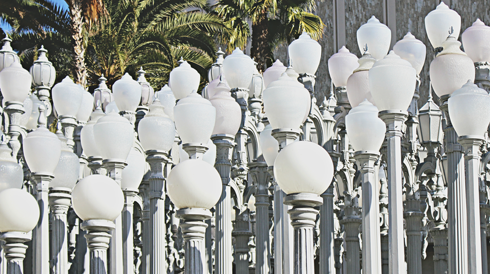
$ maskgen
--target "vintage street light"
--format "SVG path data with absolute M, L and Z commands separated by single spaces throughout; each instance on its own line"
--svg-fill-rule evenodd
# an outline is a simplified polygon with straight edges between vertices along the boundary
M 38 52 L 38 58 L 30 68 L 30 73 L 32 76 L 32 82 L 36 90 L 37 95 L 41 101 L 42 101 L 46 104 L 48 108 L 46 114 L 48 117 L 51 113 L 49 98 L 50 94 L 49 89 L 54 85 L 56 77 L 56 72 L 54 67 L 50 61 L 48 60 L 46 55 L 47 51 L 42 45 Z
M 21 189 L 23 184 L 24 175 L 23 171 L 22 166 L 18 164 L 16 159 L 13 158 L 11 154 L 12 150 L 8 147 L 7 142 L 5 135 L 1 135 L 0 144 L 0 192 L 6 189 L 11 188 L 16 188 Z
M 452 124 L 458 136 L 458 141 L 463 147 L 465 153 L 466 195 L 467 225 L 468 245 L 468 255 L 471 259 L 467 261 L 469 269 L 467 273 L 482 273 L 482 260 L 481 255 L 482 249 L 480 233 L 480 205 L 479 192 L 480 184 L 479 180 L 480 168 L 480 147 L 484 140 L 484 133 L 486 132 L 490 122 L 490 109 L 487 107 L 490 102 L 490 97 L 486 91 L 469 82 L 461 88 L 453 92 L 451 96 L 448 100 L 448 111 L 452 120 Z
M 0 72 L 5 68 L 10 66 L 13 63 L 20 63 L 19 57 L 16 53 L 12 48 L 10 44 L 12 41 L 10 38 L 6 37 L 2 39 L 3 45 L 1 49 L 0 50 Z
M 50 182 L 53 178 L 54 172 L 59 161 L 61 153 L 61 142 L 55 134 L 48 131 L 45 124 L 46 119 L 44 115 L 45 107 L 39 105 L 39 113 L 38 128 L 27 135 L 23 142 L 23 154 L 26 162 L 31 172 L 31 178 L 35 187 L 37 199 L 40 206 L 41 212 L 40 219 L 33 233 L 35 236 L 35 241 L 32 243 L 35 249 L 35 253 L 33 265 L 34 273 L 40 274 L 49 272 L 49 226 L 48 191 Z
M 333 83 L 334 83 L 336 92 L 337 100 L 338 104 L 343 106 L 346 108 L 350 108 L 348 95 L 350 91 L 346 91 L 348 83 L 349 78 L 358 67 L 359 63 L 359 59 L 353 54 L 352 54 L 344 45 L 339 51 L 331 56 L 328 60 L 328 70 Z M 365 79 L 367 84 L 367 70 Z
M 160 102 L 161 92 L 171 92 L 170 90 L 166 91 L 162 89 L 162 91 L 157 92 L 156 99 L 149 107 L 150 111 L 140 122 L 138 126 L 139 137 L 142 145 L 146 152 L 151 174 L 149 179 L 150 219 L 148 241 L 152 243 L 150 246 L 150 266 L 147 267 L 150 273 L 160 273 L 166 271 L 166 256 L 165 252 L 166 244 L 166 228 L 165 217 L 166 219 L 165 204 L 166 195 L 165 186 L 165 181 L 163 176 L 166 172 L 167 163 L 170 161 L 169 156 L 169 152 L 172 147 L 176 133 L 174 123 L 166 113 L 166 109 Z M 174 98 L 172 93 L 167 93 L 167 99 Z
M 388 174 L 389 226 L 388 236 L 390 245 L 389 262 L 390 272 L 395 273 L 403 272 L 405 259 L 404 253 L 403 216 L 403 204 L 402 197 L 403 187 L 401 183 L 402 179 L 402 170 L 401 141 L 403 134 L 404 123 L 407 117 L 407 110 L 411 102 L 415 90 L 416 80 L 416 71 L 408 61 L 402 59 L 391 51 L 386 57 L 376 62 L 369 71 L 369 87 L 374 100 L 379 110 L 379 116 L 386 124 Z
M 173 121 L 174 119 L 174 108 L 176 104 L 176 99 L 172 91 L 168 85 L 165 85 L 161 90 L 156 93 L 155 97 L 159 97 L 157 98 L 159 99 L 161 104 L 163 105 L 165 114 Z
M 124 201 L 123 194 L 119 185 L 113 179 L 100 175 L 91 175 L 86 177 L 77 184 L 72 193 L 72 200 L 73 208 L 78 216 L 83 220 L 81 227 L 88 232 L 85 236 L 90 254 L 90 273 L 97 274 L 103 274 L 108 273 L 107 264 L 107 250 L 111 241 L 111 232 L 115 227 L 114 220 L 120 216 Z M 120 234 L 112 235 L 112 237 L 121 236 Z M 112 264 L 116 263 L 112 260 Z
M 177 216 L 182 219 L 180 226 L 182 230 L 184 241 L 185 259 L 184 274 L 190 274 L 199 273 L 208 274 L 208 269 L 205 253 L 205 248 L 204 237 L 207 224 L 204 221 L 212 216 L 210 210 L 216 203 L 221 195 L 222 186 L 221 179 L 218 172 L 212 166 L 205 162 L 197 159 L 192 159 L 182 162 L 173 168 L 168 177 L 167 184 L 168 193 L 171 200 L 178 209 Z
M 448 36 L 448 31 L 453 30 L 452 37 L 459 37 L 461 26 L 461 18 L 459 14 L 455 11 L 449 8 L 445 3 L 441 1 L 437 8 L 429 13 L 425 18 L 425 26 L 428 38 L 430 42 L 434 49 L 438 50 L 437 49 L 442 47 Z
M 88 122 L 82 129 L 80 133 L 80 139 L 83 153 L 88 159 L 88 166 L 91 170 L 93 174 L 100 174 L 104 175 L 105 173 L 100 170 L 103 160 L 96 141 L 93 128 L 96 123 L 99 119 L 105 115 L 102 110 L 100 102 L 98 102 L 98 106 L 96 108 L 92 113 Z
M 391 30 L 384 24 L 380 23 L 380 21 L 373 15 L 370 19 L 357 30 L 357 40 L 359 49 L 363 55 L 365 51 L 369 51 L 372 56 L 377 60 L 382 59 L 388 52 L 390 48 L 391 38 Z
M 417 39 L 409 31 L 401 41 L 400 39 L 394 46 L 393 51 L 403 59 L 409 61 L 412 66 L 416 71 L 416 74 L 419 75 L 422 69 L 425 62 L 426 52 L 426 47 L 421 41 Z
M 0 192 L 0 239 L 5 242 L 3 249 L 6 262 L 2 262 L 6 265 L 6 273 L 24 274 L 24 265 L 23 261 L 26 254 L 27 247 L 24 243 L 31 240 L 31 231 L 37 224 L 39 217 L 39 207 L 33 196 L 24 190 L 15 188 L 11 188 Z
M 197 91 L 199 86 L 200 80 L 200 76 L 198 72 L 193 68 L 185 61 L 180 64 L 180 66 L 175 68 L 170 72 L 169 81 L 169 86 L 174 94 L 176 99 L 178 100 L 182 99 L 186 97 L 190 94 Z
M 298 80 L 304 84 L 306 89 L 312 94 L 314 93 L 315 79 L 316 78 L 315 74 L 317 70 L 320 63 L 321 57 L 321 45 L 316 41 L 312 39 L 308 33 L 304 32 L 298 39 L 294 40 L 288 47 L 288 52 L 292 68 L 299 74 Z
M 75 145 L 74 150 L 75 154 L 80 157 L 80 161 L 86 166 L 87 162 L 86 156 L 82 155 L 81 135 L 81 131 L 88 121 L 92 113 L 94 102 L 94 98 L 92 94 L 82 88 L 82 98 L 79 109 L 77 113 L 76 117 L 78 124 L 74 132 L 74 141 Z
M 97 106 L 98 102 L 100 102 L 102 110 L 106 112 L 106 107 L 109 103 L 113 102 L 113 95 L 111 91 L 107 86 L 106 82 L 108 78 L 105 78 L 103 74 L 99 79 L 99 85 L 94 91 L 94 109 L 98 107 Z
M 471 58 L 475 65 L 476 70 L 475 81 L 476 84 L 482 83 L 486 89 L 490 88 L 490 46 L 488 42 L 490 39 L 490 27 L 485 25 L 480 19 L 477 19 L 472 25 L 463 32 L 462 37 L 463 46 L 467 55 Z
M 113 84 L 113 94 L 114 100 L 121 114 L 132 124 L 136 123 L 135 118 L 136 110 L 141 100 L 142 92 L 142 88 L 140 84 L 136 81 L 126 72 L 121 78 Z
M 264 85 L 266 89 L 272 82 L 273 82 L 279 79 L 282 74 L 286 71 L 286 67 L 283 64 L 278 58 L 273 64 L 272 66 L 266 69 L 263 73 Z
M 355 107 L 357 106 L 366 99 L 373 104 L 375 104 L 370 91 L 369 86 L 368 75 L 369 69 L 371 69 L 376 60 L 374 59 L 368 51 L 365 51 L 362 57 L 358 61 L 359 65 L 348 78 L 346 87 L 347 89 L 348 102 L 349 102 L 351 107 Z
M 290 214 L 291 222 L 294 229 L 294 274 L 311 274 L 315 273 L 314 267 L 313 234 L 313 230 L 319 210 L 316 207 L 322 204 L 323 200 L 320 196 L 329 186 L 332 180 L 334 172 L 333 163 L 329 155 L 323 148 L 316 144 L 305 141 L 300 141 L 291 144 L 281 150 L 278 155 L 274 163 L 274 175 L 280 188 L 288 195 L 284 198 L 284 203 L 292 206 L 288 213 Z
M 224 59 L 223 57 L 225 53 L 221 50 L 221 46 L 216 53 L 217 57 L 217 58 L 216 62 L 211 65 L 211 68 L 208 73 L 208 81 L 210 82 L 220 77 L 223 73 L 223 63 Z
M 375 165 L 379 158 L 379 150 L 384 140 L 386 126 L 381 119 L 378 118 L 378 109 L 366 100 L 352 109 L 346 117 L 346 129 L 349 140 L 355 151 L 355 157 L 361 170 L 362 206 L 362 241 L 363 245 L 362 252 L 362 264 L 363 273 L 372 274 L 381 272 L 381 251 L 379 217 L 379 190 L 377 176 L 375 173 Z

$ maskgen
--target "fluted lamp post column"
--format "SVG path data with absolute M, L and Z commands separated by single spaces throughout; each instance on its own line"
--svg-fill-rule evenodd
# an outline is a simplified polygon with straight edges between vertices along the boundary
M 81 180 L 74 188 L 72 194 L 72 201 L 73 207 L 76 213 L 83 221 L 81 227 L 87 232 L 85 236 L 89 250 L 90 256 L 90 274 L 104 274 L 108 273 L 107 251 L 111 238 L 110 231 L 115 228 L 114 220 L 119 217 L 123 207 L 124 199 L 123 194 L 119 185 L 116 181 L 108 177 L 101 175 L 90 175 Z
M 126 72 L 121 78 L 113 84 L 113 97 L 118 109 L 119 109 L 121 115 L 127 119 L 133 126 L 136 121 L 136 110 L 141 100 L 142 92 L 142 88 L 140 84 L 136 81 Z
M 173 168 L 168 177 L 168 193 L 171 200 L 178 209 L 177 216 L 182 219 L 180 224 L 184 240 L 185 259 L 184 274 L 209 274 L 205 253 L 205 245 L 204 240 L 206 225 L 205 220 L 211 218 L 211 212 L 208 210 L 213 207 L 221 195 L 222 187 L 221 179 L 219 174 L 210 164 L 198 159 L 190 159 L 182 162 Z
M 448 110 L 452 120 L 453 126 L 459 136 L 458 141 L 462 146 L 465 154 L 466 204 L 467 215 L 468 255 L 468 273 L 482 273 L 482 259 L 481 255 L 482 249 L 480 227 L 480 202 L 479 197 L 480 151 L 480 147 L 483 142 L 485 133 L 490 122 L 490 110 L 486 107 L 490 102 L 490 97 L 486 91 L 477 87 L 474 83 L 469 82 L 461 88 L 453 92 L 448 101 Z
M 107 172 L 107 176 L 115 180 L 121 187 L 122 179 L 122 171 L 127 165 L 126 161 L 134 143 L 134 132 L 133 127 L 128 120 L 118 115 L 116 112 L 112 111 L 105 116 L 99 119 L 94 126 L 94 135 L 98 149 L 103 159 L 103 164 Z M 111 270 L 109 273 L 115 274 L 124 273 L 128 273 L 127 265 L 124 265 L 124 258 L 123 227 L 121 215 L 115 218 L 115 228 L 112 233 L 112 238 L 110 245 Z M 116 140 L 113 136 L 117 136 Z
M 333 176 L 333 163 L 328 153 L 321 147 L 315 143 L 303 141 L 298 141 L 287 146 L 279 152 L 274 163 L 274 175 L 280 187 L 287 195 L 284 199 L 284 203 L 292 206 L 288 213 L 290 214 L 291 222 L 294 229 L 294 274 L 311 274 L 315 273 L 314 264 L 314 253 L 313 230 L 319 210 L 316 207 L 322 204 L 322 199 L 320 196 L 328 187 L 331 183 Z
M 32 195 L 24 190 L 15 188 L 11 188 L 0 192 L 0 239 L 4 241 L 4 249 L 7 268 L 5 274 L 24 274 L 24 268 L 23 260 L 24 260 L 27 248 L 26 242 L 31 240 L 31 230 L 35 227 L 40 215 L 38 204 Z
M 164 107 L 159 100 L 159 95 L 157 95 L 155 100 L 149 108 L 149 112 L 139 123 L 138 130 L 140 141 L 147 154 L 147 161 L 150 165 L 149 191 L 150 195 L 150 219 L 149 223 L 150 229 L 144 231 L 150 232 L 149 238 L 150 264 L 147 268 L 150 273 L 163 273 L 167 271 L 166 258 L 166 243 L 165 200 L 166 196 L 165 185 L 164 171 L 169 160 L 169 152 L 172 147 L 176 133 L 174 122 L 165 114 Z
M 36 190 L 36 194 L 40 209 L 40 218 L 33 233 L 34 237 L 34 254 L 33 273 L 38 273 L 40 274 L 49 273 L 50 266 L 49 261 L 49 226 L 48 191 L 50 182 L 53 178 L 54 171 L 59 161 L 61 153 L 61 143 L 57 136 L 53 133 L 49 132 L 45 125 L 44 106 L 39 106 L 39 110 L 40 114 L 38 122 L 38 128 L 34 131 L 28 134 L 23 143 L 23 153 L 27 164 L 31 172 L 31 178 Z
M 381 273 L 381 248 L 379 218 L 379 190 L 377 176 L 375 173 L 375 164 L 379 157 L 379 150 L 384 140 L 385 132 L 386 127 L 382 120 L 378 118 L 378 109 L 366 100 L 352 109 L 346 117 L 346 128 L 349 139 L 355 151 L 355 155 L 361 174 L 362 202 L 362 253 L 363 273 L 370 274 Z M 364 137 L 369 136 L 369 138 Z
M 388 145 L 387 150 L 388 172 L 388 186 L 389 232 L 388 230 L 390 252 L 389 257 L 390 273 L 402 273 L 405 269 L 403 211 L 402 191 L 403 193 L 402 174 L 401 139 L 402 139 L 404 123 L 407 116 L 407 110 L 411 102 L 415 90 L 416 78 L 416 71 L 408 61 L 402 59 L 392 51 L 386 57 L 376 62 L 369 71 L 369 87 L 374 100 L 379 110 L 379 116 L 386 124 L 386 136 Z

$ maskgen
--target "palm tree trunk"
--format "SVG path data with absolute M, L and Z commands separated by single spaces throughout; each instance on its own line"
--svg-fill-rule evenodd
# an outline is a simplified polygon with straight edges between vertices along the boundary
M 86 86 L 87 74 L 84 57 L 85 53 L 85 48 L 83 38 L 83 26 L 82 1 L 78 0 L 67 0 L 71 2 L 70 8 L 72 40 L 74 52 L 73 51 L 74 59 L 73 69 L 74 83 L 80 84 L 84 87 Z
M 268 9 L 264 9 L 259 16 L 259 19 L 252 26 L 252 43 L 251 54 L 255 61 L 258 63 L 257 67 L 260 72 L 264 71 L 266 68 L 272 64 L 271 51 L 268 39 L 269 34 L 268 31 Z

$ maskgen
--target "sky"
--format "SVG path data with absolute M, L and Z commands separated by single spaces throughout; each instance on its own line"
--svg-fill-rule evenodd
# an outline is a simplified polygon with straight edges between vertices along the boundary
M 49 1 L 55 4 L 55 5 L 59 5 L 65 9 L 68 9 L 68 5 L 66 4 L 65 0 L 47 0 Z M 8 24 L 2 20 L 0 22 L 0 27 L 6 32 L 10 32 L 12 29 L 9 24 Z

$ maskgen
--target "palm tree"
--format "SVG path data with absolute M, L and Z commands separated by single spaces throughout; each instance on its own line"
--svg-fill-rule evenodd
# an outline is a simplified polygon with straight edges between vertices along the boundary
M 315 39 L 319 39 L 322 35 L 325 26 L 320 17 L 313 14 L 310 11 L 314 10 L 315 4 L 315 0 L 220 0 L 215 7 L 215 11 L 219 14 L 234 31 L 231 39 L 229 39 L 228 48 L 230 50 L 236 47 L 244 48 L 250 35 L 250 31 L 247 19 L 251 21 L 252 25 L 251 40 L 251 55 L 258 64 L 259 70 L 264 70 L 266 67 L 271 65 L 273 60 L 272 51 L 275 46 L 281 42 L 285 41 L 290 42 L 297 37 L 303 32 L 307 32 Z

